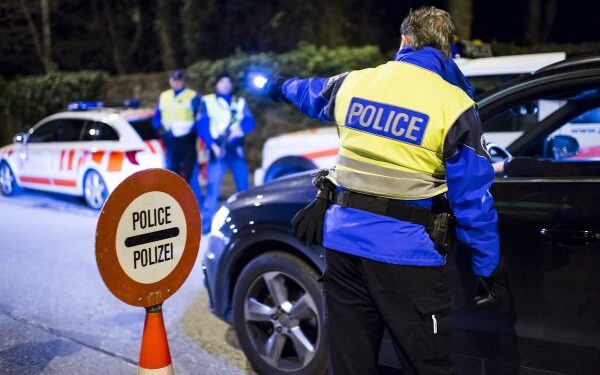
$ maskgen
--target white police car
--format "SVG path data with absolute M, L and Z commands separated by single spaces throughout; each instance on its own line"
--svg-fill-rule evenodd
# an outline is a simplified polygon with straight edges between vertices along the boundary
M 113 189 L 128 176 L 143 169 L 164 167 L 164 148 L 152 126 L 151 122 L 154 111 L 150 108 L 137 108 L 140 104 L 135 101 L 127 101 L 117 107 L 107 108 L 103 102 L 80 102 L 70 104 L 67 111 L 55 114 L 41 120 L 26 133 L 20 133 L 15 136 L 12 144 L 0 148 L 0 190 L 3 195 L 10 196 L 18 192 L 22 187 L 78 196 L 83 196 L 90 207 L 99 209 Z
M 291 174 L 318 168 L 330 167 L 334 164 L 339 145 L 336 127 L 327 127 L 289 133 L 269 138 L 265 143 L 263 147 L 261 168 L 257 169 L 254 174 L 254 184 L 258 185 Z M 457 58 L 455 61 L 465 76 L 469 77 L 477 93 L 485 92 L 505 82 L 526 74 L 532 73 L 545 66 L 564 60 L 566 56 L 564 52 L 492 57 L 472 59 L 468 58 Z M 521 130 L 509 131 L 502 130 L 486 134 L 486 139 L 501 146 L 508 145 L 522 134 Z

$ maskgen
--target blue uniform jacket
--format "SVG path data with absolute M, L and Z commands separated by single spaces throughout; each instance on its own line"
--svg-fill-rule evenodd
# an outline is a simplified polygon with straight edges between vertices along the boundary
M 459 240 L 471 253 L 474 272 L 481 276 L 490 276 L 499 262 L 499 241 L 497 229 L 497 216 L 489 190 L 492 184 L 494 176 L 489 157 L 483 145 L 482 129 L 478 114 L 474 108 L 470 108 L 457 119 L 446 137 L 444 147 L 444 157 L 448 190 L 447 196 L 457 222 L 456 233 Z M 423 226 L 364 211 L 332 205 L 326 213 L 323 243 L 325 247 L 374 260 L 394 264 L 424 266 L 437 266 L 445 264 L 445 255 L 437 251 Z M 329 122 L 333 121 L 333 110 L 337 90 L 343 83 L 345 75 L 330 78 L 288 79 L 282 86 L 282 93 L 286 99 L 311 118 Z M 438 74 L 448 82 L 461 88 L 472 98 L 474 89 L 460 71 L 452 59 L 445 57 L 441 51 L 428 47 L 415 51 L 409 47 L 401 50 L 395 55 L 395 60 L 416 65 Z M 432 198 L 405 202 L 427 208 L 432 204 Z

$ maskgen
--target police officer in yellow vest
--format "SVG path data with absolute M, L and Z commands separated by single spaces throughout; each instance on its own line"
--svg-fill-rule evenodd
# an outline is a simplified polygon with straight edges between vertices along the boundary
M 196 146 L 197 136 L 195 122 L 196 115 L 198 111 L 200 100 L 196 92 L 185 87 L 185 76 L 183 70 L 174 70 L 169 73 L 169 83 L 172 88 L 161 93 L 153 120 L 153 125 L 160 134 L 166 149 L 166 168 L 181 175 L 189 183 L 195 168 L 197 155 Z
M 221 184 L 226 170 L 230 168 L 238 192 L 247 190 L 249 174 L 243 148 L 244 136 L 254 130 L 254 118 L 244 98 L 232 94 L 234 88 L 231 76 L 224 71 L 216 77 L 215 86 L 216 94 L 203 95 L 197 121 L 198 133 L 209 151 L 209 158 L 207 170 L 208 182 L 206 193 L 202 208 L 203 226 L 203 233 L 209 233 L 213 215 L 217 207 Z
M 327 268 L 323 279 L 326 299 L 331 372 L 336 375 L 375 374 L 383 332 L 386 326 L 391 334 L 404 374 L 453 374 L 454 370 L 449 354 L 449 317 L 451 305 L 451 293 L 444 270 L 448 247 L 448 225 L 451 212 L 456 223 L 452 230 L 471 256 L 474 273 L 478 276 L 478 292 L 474 302 L 483 306 L 498 303 L 505 291 L 505 279 L 499 251 L 497 217 L 489 191 L 494 175 L 484 144 L 481 125 L 472 97 L 473 88 L 449 56 L 454 26 L 448 13 L 431 6 L 412 11 L 403 21 L 401 47 L 394 60 L 374 68 L 354 71 L 329 78 L 289 79 L 270 79 L 265 88 L 272 99 L 289 101 L 310 117 L 337 123 L 340 145 L 336 165 L 328 173 L 320 172 L 313 181 L 319 189 L 315 200 L 296 215 L 292 222 L 299 237 L 307 243 L 323 243 Z

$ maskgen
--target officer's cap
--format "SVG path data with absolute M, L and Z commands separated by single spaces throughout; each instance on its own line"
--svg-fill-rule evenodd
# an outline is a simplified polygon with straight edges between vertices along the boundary
M 169 73 L 169 78 L 173 80 L 183 80 L 185 77 L 185 71 L 182 69 L 174 69 L 176 70 L 171 70 Z

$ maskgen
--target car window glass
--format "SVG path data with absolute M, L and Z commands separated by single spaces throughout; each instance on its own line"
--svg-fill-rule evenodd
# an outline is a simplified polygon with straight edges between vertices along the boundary
M 567 122 L 549 136 L 546 142 L 552 141 L 556 143 L 555 148 L 566 154 L 556 156 L 554 151 L 548 155 L 554 159 L 566 160 L 593 161 L 600 161 L 600 107 L 597 107 L 578 115 Z
M 28 139 L 27 143 L 37 143 L 56 142 L 58 135 L 58 130 L 60 127 L 61 120 L 53 120 L 45 123 L 36 128 L 31 134 Z
M 513 80 L 514 80 L 524 75 L 516 74 L 501 74 L 497 75 L 488 75 L 476 76 L 468 77 L 475 91 L 475 96 L 479 95 Z
M 129 122 L 135 130 L 140 136 L 144 141 L 149 140 L 158 139 L 159 137 L 157 131 L 153 128 L 152 123 L 152 118 L 144 118 L 146 119 L 129 120 Z
M 60 119 L 59 122 L 59 126 L 56 127 L 56 142 L 75 142 L 80 141 L 82 132 L 84 125 L 84 120 L 78 119 Z
M 87 121 L 85 129 L 83 133 L 82 140 L 85 141 L 116 141 L 120 139 L 115 129 L 111 126 L 105 123 L 94 121 Z

